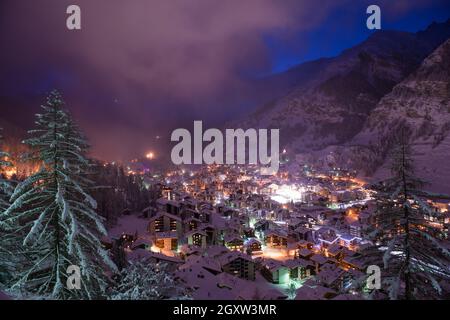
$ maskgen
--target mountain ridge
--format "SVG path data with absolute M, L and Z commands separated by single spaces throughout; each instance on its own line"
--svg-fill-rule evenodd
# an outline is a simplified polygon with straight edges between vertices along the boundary
M 433 23 L 424 30 L 414 33 L 395 31 L 377 31 L 363 42 L 342 52 L 339 56 L 310 63 L 309 79 L 304 79 L 284 96 L 259 108 L 247 119 L 234 123 L 234 127 L 251 128 L 280 128 L 280 145 L 299 157 L 321 165 L 335 165 L 356 170 L 360 175 L 376 179 L 387 175 L 389 153 L 398 130 L 402 126 L 407 126 L 410 131 L 419 173 L 422 177 L 433 177 L 432 191 L 450 193 L 447 176 L 441 174 L 442 169 L 450 173 L 450 164 L 446 166 L 450 153 L 450 66 L 450 19 L 443 23 Z M 303 67 L 296 68 L 301 72 Z
M 341 144 L 349 140 L 362 129 L 360 124 L 364 122 L 370 112 L 384 95 L 390 92 L 394 86 L 417 68 L 422 60 L 442 41 L 450 36 L 450 18 L 446 23 L 432 24 L 425 30 L 415 33 L 396 31 L 377 31 L 365 41 L 358 45 L 345 50 L 338 57 L 321 59 L 307 63 L 311 68 L 312 75 L 308 74 L 293 88 L 286 95 L 271 102 L 266 103 L 243 121 L 235 121 L 232 125 L 242 127 L 269 127 L 282 129 L 282 144 L 286 145 L 288 140 L 304 136 L 304 140 L 314 140 L 314 143 L 304 143 L 293 147 L 299 151 L 311 149 L 319 149 L 334 144 Z M 344 120 L 349 120 L 358 123 L 357 127 L 347 129 Z M 305 63 L 285 72 L 284 74 L 298 70 L 302 73 Z

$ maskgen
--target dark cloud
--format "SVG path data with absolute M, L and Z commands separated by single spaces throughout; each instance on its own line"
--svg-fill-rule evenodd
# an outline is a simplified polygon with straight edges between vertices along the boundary
M 313 30 L 336 6 L 351 5 L 352 1 L 255 0 L 132 0 L 78 0 L 74 1 L 56 0 L 22 1 L 2 0 L 0 7 L 0 37 L 2 44 L 0 54 L 0 95 L 35 98 L 54 87 L 61 88 L 72 110 L 92 140 L 97 155 L 108 158 L 122 157 L 143 152 L 153 143 L 152 137 L 162 132 L 167 132 L 178 126 L 185 125 L 195 119 L 208 120 L 215 125 L 243 112 L 247 104 L 244 98 L 250 83 L 247 75 L 268 73 L 271 69 L 271 63 L 264 37 L 282 35 L 287 38 L 301 31 Z M 82 10 L 82 31 L 68 31 L 65 27 L 66 9 L 69 4 L 78 4 Z M 398 5 L 396 10 L 405 10 L 423 1 L 408 1 L 409 5 Z M 27 110 L 34 111 L 34 106 L 26 105 Z

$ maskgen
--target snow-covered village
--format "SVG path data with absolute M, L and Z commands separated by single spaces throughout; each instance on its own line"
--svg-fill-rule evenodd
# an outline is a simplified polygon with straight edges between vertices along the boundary
M 100 22 L 101 30 L 116 30 L 114 37 L 135 49 L 127 51 L 108 35 L 98 30 L 86 34 L 92 23 L 91 19 L 77 31 L 77 23 L 64 32 L 84 32 L 73 38 L 86 52 L 54 49 L 54 41 L 63 41 L 59 34 L 44 40 L 27 26 L 17 31 L 32 44 L 10 42 L 16 50 L 40 46 L 52 59 L 39 56 L 43 66 L 24 70 L 37 62 L 27 51 L 19 62 L 15 53 L 0 52 L 0 110 L 0 300 L 228 300 L 232 301 L 337 300 L 450 300 L 450 124 L 450 18 L 441 16 L 449 4 L 435 0 L 417 27 L 417 7 L 405 5 L 402 23 L 392 18 L 386 22 L 394 31 L 369 29 L 350 35 L 359 40 L 345 43 L 344 35 L 329 34 L 327 18 L 316 26 L 299 27 L 284 22 L 322 9 L 298 4 L 278 4 L 263 0 L 257 12 L 242 4 L 226 4 L 219 13 L 198 8 L 189 13 L 170 4 L 156 6 L 155 21 L 167 29 L 164 42 L 153 31 L 139 32 L 138 22 L 119 30 L 109 21 Z M 297 34 L 320 32 L 343 45 L 330 41 L 328 51 L 308 39 L 312 53 L 307 55 L 286 43 L 290 28 Z M 138 9 L 116 4 L 110 11 L 119 21 L 124 11 L 141 23 L 146 20 Z M 256 141 L 253 149 L 251 132 L 260 132 L 277 129 L 263 152 L 255 153 L 268 139 Z M 175 132 L 188 133 L 189 141 L 174 162 Z M 97 12 L 98 6 L 81 1 L 79 8 L 62 12 L 76 22 L 76 12 Z M 235 163 L 217 162 L 219 146 L 233 162 L 236 149 L 249 147 L 242 157 L 237 150 Z M 243 139 L 223 141 L 225 128 L 239 128 Z M 182 21 L 169 26 L 157 18 L 171 12 Z M 247 161 L 255 155 L 277 170 L 269 171 L 260 163 Z M 6 19 L 0 33 L 5 35 L 17 23 Z M 6 0 L 4 8 L 14 11 L 25 7 Z M 288 48 L 300 57 L 286 66 Z M 199 121 L 208 131 L 195 142 Z M 242 21 L 235 13 L 241 9 L 254 19 Z M 49 28 L 60 20 L 50 17 L 42 28 Z M 197 43 L 210 46 L 214 54 L 204 53 Z M 199 17 L 217 15 L 218 25 Z M 380 10 L 396 12 L 386 0 Z M 69 51 L 74 61 L 69 65 L 65 63 Z M 144 39 L 152 39 L 154 46 L 146 47 Z M 191 149 L 190 130 L 193 126 L 193 153 Z M 360 21 L 349 13 L 346 21 Z M 216 32 L 208 30 L 209 25 L 221 29 Z M 192 154 L 194 161 L 181 161 Z M 273 18 L 275 9 L 282 18 Z

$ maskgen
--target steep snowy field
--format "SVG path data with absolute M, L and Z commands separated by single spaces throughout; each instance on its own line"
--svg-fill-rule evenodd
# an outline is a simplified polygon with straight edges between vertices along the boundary
M 416 162 L 417 175 L 431 183 L 431 191 L 450 193 L 450 135 L 450 38 L 429 56 L 422 64 L 418 70 L 394 88 L 391 93 L 385 96 L 380 102 L 369 117 L 364 129 L 352 140 L 354 158 L 359 158 L 358 164 L 363 170 L 364 164 L 369 169 L 381 164 L 374 177 L 381 177 L 386 175 L 389 161 L 389 151 L 398 136 L 400 127 L 407 127 L 414 151 L 414 158 Z

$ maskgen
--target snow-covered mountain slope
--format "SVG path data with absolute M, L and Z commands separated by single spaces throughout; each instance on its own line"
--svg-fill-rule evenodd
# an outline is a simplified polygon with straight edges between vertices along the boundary
M 433 24 L 426 30 L 415 34 L 395 31 L 378 31 L 363 43 L 345 51 L 338 57 L 321 61 L 320 68 L 310 68 L 307 78 L 303 77 L 296 87 L 287 95 L 261 108 L 245 120 L 232 125 L 241 127 L 270 128 L 280 128 L 282 144 L 296 151 L 315 150 L 322 149 L 330 145 L 343 144 L 349 141 L 362 130 L 365 122 L 382 97 L 389 93 L 395 85 L 400 82 L 418 67 L 425 57 L 450 36 L 450 20 L 442 24 Z
M 426 58 L 416 72 L 394 87 L 391 93 L 382 98 L 367 120 L 363 130 L 351 140 L 348 148 L 353 155 L 354 166 L 369 171 L 379 168 L 374 176 L 382 176 L 387 167 L 387 156 L 400 127 L 405 126 L 410 130 L 410 138 L 414 147 L 418 175 L 433 183 L 432 190 L 450 193 L 450 94 L 450 38 Z

